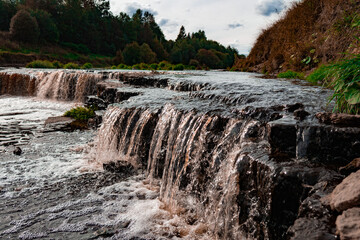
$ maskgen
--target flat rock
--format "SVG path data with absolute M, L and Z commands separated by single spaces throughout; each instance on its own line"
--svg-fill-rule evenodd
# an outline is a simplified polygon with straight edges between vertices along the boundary
M 45 125 L 53 124 L 64 123 L 69 123 L 75 120 L 73 120 L 73 119 L 69 117 L 59 116 L 57 117 L 50 117 L 45 121 Z
M 353 208 L 346 210 L 343 214 L 337 217 L 336 224 L 337 234 L 340 235 L 340 239 L 343 240 L 351 240 L 360 239 L 360 208 Z
M 349 127 L 360 127 L 360 115 L 339 114 L 335 113 L 334 113 L 321 112 L 316 114 L 316 118 L 320 121 L 319 122 L 327 124 L 339 125 Z
M 340 183 L 334 190 L 331 194 L 330 205 L 333 210 L 338 210 L 336 211 L 341 212 L 347 209 L 358 206 L 360 205 L 360 169 L 356 172 L 351 174 Z

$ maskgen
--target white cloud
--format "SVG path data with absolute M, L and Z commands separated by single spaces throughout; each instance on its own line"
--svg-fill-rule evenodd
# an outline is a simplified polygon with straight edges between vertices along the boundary
M 258 11 L 259 5 L 259 1 L 240 0 L 184 0 L 180 1 L 170 0 L 136 0 L 136 2 L 125 2 L 117 0 L 110 0 L 112 13 L 118 14 L 120 11 L 125 12 L 133 11 L 140 7 L 141 9 L 151 11 L 155 16 L 156 20 L 161 27 L 167 39 L 176 39 L 180 26 L 184 25 L 186 32 L 196 32 L 201 29 L 204 30 L 208 38 L 217 41 L 226 46 L 230 45 L 236 47 L 240 53 L 248 53 L 261 30 L 265 28 L 281 16 L 277 14 L 272 14 L 269 16 L 265 14 L 260 15 Z M 284 3 L 283 9 L 291 3 L 298 0 L 260 0 L 260 3 L 274 2 L 278 1 Z

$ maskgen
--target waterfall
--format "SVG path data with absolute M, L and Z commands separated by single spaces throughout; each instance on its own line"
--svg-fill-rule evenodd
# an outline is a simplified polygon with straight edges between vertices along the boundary
M 271 193 L 265 191 L 263 201 L 258 200 L 258 196 L 248 195 L 250 190 L 272 189 L 270 176 L 269 172 L 274 172 L 273 166 L 267 162 L 268 158 L 269 145 L 265 140 L 265 125 L 255 120 L 232 119 L 204 114 L 199 114 L 193 111 L 187 112 L 178 110 L 168 103 L 159 111 L 153 112 L 139 108 L 126 108 L 110 107 L 104 116 L 103 123 L 98 133 L 95 159 L 96 163 L 101 165 L 110 161 L 127 161 L 135 167 L 146 167 L 150 182 L 161 181 L 160 197 L 170 211 L 175 212 L 179 209 L 186 209 L 186 218 L 190 218 L 194 221 L 204 223 L 209 231 L 215 233 L 223 239 L 230 238 L 234 239 L 242 237 L 243 232 L 239 228 L 255 228 L 254 235 L 263 232 L 269 231 L 268 223 L 265 217 L 260 223 L 250 219 L 244 220 L 243 225 L 239 225 L 239 214 L 243 219 L 246 214 L 261 215 L 261 211 L 265 215 L 270 215 Z M 253 181 L 252 185 L 242 187 L 239 179 L 247 179 L 248 183 Z M 256 204 L 262 204 L 266 207 L 262 210 L 258 210 L 256 205 L 248 206 L 249 202 Z M 240 192 L 247 193 L 242 195 L 245 199 L 239 199 Z M 254 172 L 249 171 L 259 169 Z
M 96 94 L 97 87 L 97 83 L 101 81 L 103 76 L 100 74 L 88 73 L 80 71 L 72 72 L 62 70 L 49 72 L 36 72 L 32 74 L 6 73 L 0 73 L 0 87 L 1 91 L 0 94 L 18 95 L 25 96 L 35 96 L 40 98 L 44 98 L 58 100 L 72 101 L 83 102 L 87 96 Z

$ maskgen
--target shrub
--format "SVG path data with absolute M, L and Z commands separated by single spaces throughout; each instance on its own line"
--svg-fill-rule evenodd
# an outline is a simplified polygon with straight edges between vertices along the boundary
M 154 63 L 150 65 L 150 69 L 155 70 L 159 69 L 158 68 L 158 64 Z
M 158 65 L 158 68 L 162 70 L 169 70 L 167 69 L 172 66 L 171 65 L 169 62 L 165 61 L 161 61 Z
M 55 69 L 56 68 L 63 68 L 63 64 L 61 62 L 57 61 L 53 61 L 52 63 Z
M 10 25 L 10 31 L 11 37 L 15 40 L 23 42 L 31 43 L 35 43 L 38 41 L 39 33 L 39 29 L 38 24 L 35 18 L 30 15 L 27 11 L 23 10 L 19 10 L 16 14 L 16 15 L 12 17 Z
M 301 73 L 295 72 L 291 70 L 288 70 L 288 71 L 280 73 L 276 76 L 279 78 L 294 79 L 304 79 L 304 75 Z
M 65 69 L 79 69 L 80 68 L 78 64 L 70 62 L 66 64 L 62 67 Z
M 184 65 L 182 64 L 178 64 L 174 66 L 173 69 L 174 70 L 184 70 Z
M 89 119 L 94 117 L 95 115 L 95 114 L 94 110 L 89 108 L 83 107 L 77 107 L 65 112 L 64 116 L 66 117 L 70 117 L 75 119 L 76 120 L 82 121 L 86 121 Z
M 45 60 L 36 60 L 31 62 L 26 65 L 26 68 L 56 68 L 53 64 L 52 62 Z
M 86 63 L 80 68 L 85 69 L 89 69 L 93 68 L 93 65 L 90 63 Z
M 118 69 L 128 69 L 128 66 L 122 63 L 118 65 L 117 68 Z
M 138 63 L 141 62 L 141 48 L 137 42 L 134 42 L 130 44 L 127 44 L 123 51 L 123 56 L 124 62 L 128 65 L 133 65 Z
M 132 69 L 139 70 L 141 70 L 141 68 L 140 64 L 136 64 L 132 66 Z
M 145 63 L 140 63 L 140 69 L 142 70 L 146 70 L 150 69 L 149 65 Z

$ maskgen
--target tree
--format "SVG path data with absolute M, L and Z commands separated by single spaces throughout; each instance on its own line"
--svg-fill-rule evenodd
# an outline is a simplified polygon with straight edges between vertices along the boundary
M 213 51 L 204 49 L 200 49 L 197 54 L 196 56 L 196 60 L 197 60 L 202 64 L 214 69 L 216 68 L 220 68 L 221 66 L 221 61 L 216 55 Z
M 186 34 L 184 26 L 181 26 L 179 33 L 177 37 L 176 41 L 178 41 L 186 38 Z
M 37 11 L 33 11 L 31 15 L 36 18 L 39 27 L 40 33 L 40 40 L 44 40 L 48 42 L 57 42 L 59 39 L 59 32 L 57 27 L 54 21 L 49 13 L 45 11 L 41 10 L 35 10 Z
M 133 42 L 133 43 L 126 45 L 125 49 L 123 51 L 123 56 L 125 64 L 129 65 L 133 65 L 141 62 L 141 48 L 137 42 Z
M 10 31 L 11 37 L 15 40 L 30 43 L 35 43 L 38 41 L 39 35 L 39 29 L 38 24 L 35 18 L 30 15 L 27 11 L 23 10 L 19 10 L 16 14 L 11 20 L 10 27 Z
M 148 64 L 153 63 L 156 61 L 156 55 L 151 49 L 148 44 L 145 43 L 141 45 L 141 62 L 148 63 Z
M 3 1 L 0 0 L 0 31 L 8 31 L 9 29 L 9 27 L 12 16 L 16 14 L 16 6 L 13 2 Z

